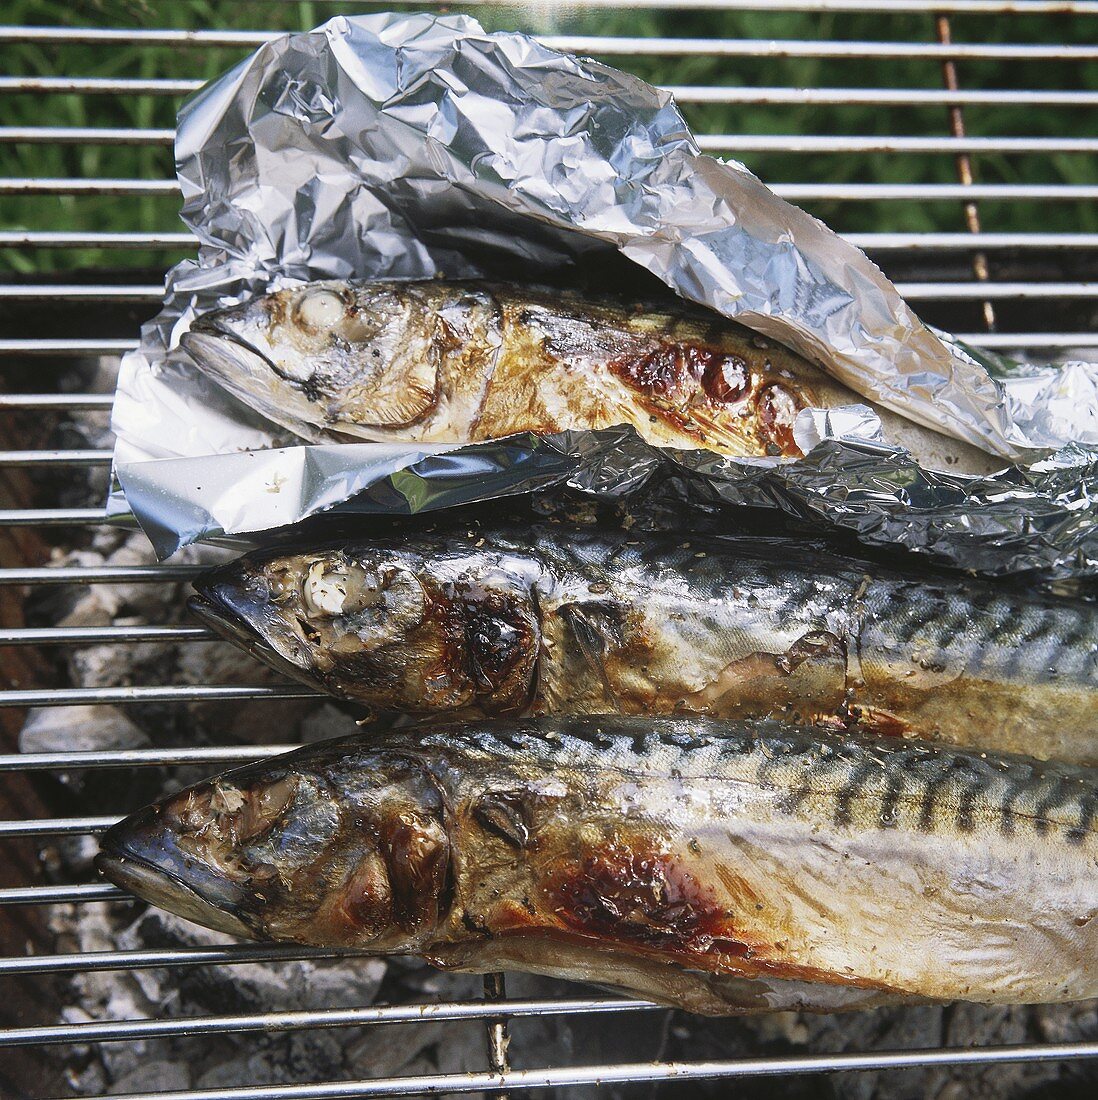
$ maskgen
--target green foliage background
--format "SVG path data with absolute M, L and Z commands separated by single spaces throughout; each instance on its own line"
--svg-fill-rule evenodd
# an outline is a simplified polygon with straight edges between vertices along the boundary
M 764 38 L 935 41 L 931 15 L 630 10 L 624 8 L 560 14 L 542 7 L 505 6 L 470 9 L 489 29 L 518 29 L 557 33 Z M 172 0 L 93 0 L 77 5 L 61 0 L 7 0 L 2 18 L 6 24 L 287 30 L 308 29 L 330 16 L 411 5 L 317 2 Z M 940 88 L 941 66 L 933 60 L 730 59 L 699 57 L 608 57 L 609 62 L 658 83 Z M 6 75 L 210 79 L 238 61 L 248 49 L 210 46 L 148 47 L 138 43 L 106 46 L 6 44 L 3 48 Z M 834 107 L 684 105 L 683 111 L 697 132 L 883 135 L 948 133 L 944 107 Z M 132 231 L 179 230 L 175 196 L 137 197 L 32 195 L 0 198 L 0 229 Z M 823 155 L 753 154 L 741 158 L 767 182 L 956 182 L 956 167 L 950 155 Z M 173 173 L 169 147 L 2 143 L 0 147 L 0 176 L 167 178 Z M 7 93 L 0 98 L 3 126 L 171 127 L 177 103 L 173 97 Z M 819 203 L 810 208 L 840 231 L 962 230 L 962 212 L 958 203 Z M 953 34 L 957 42 L 1035 42 L 1092 44 L 1098 20 L 1060 15 L 954 17 Z M 1098 135 L 1098 110 L 1018 105 L 966 108 L 967 127 L 972 135 Z M 960 62 L 962 88 L 1045 88 L 1098 90 L 1098 63 Z M 979 155 L 973 162 L 980 182 L 1094 183 L 1095 158 L 1081 155 Z M 162 267 L 178 258 L 181 251 L 52 249 L 0 249 L 0 267 L 15 273 L 93 265 Z M 1098 204 L 982 203 L 985 230 L 1098 231 Z

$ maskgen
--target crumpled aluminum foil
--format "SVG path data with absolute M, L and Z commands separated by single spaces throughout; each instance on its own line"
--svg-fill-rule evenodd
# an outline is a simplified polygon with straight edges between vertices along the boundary
M 603 64 L 560 54 L 521 34 L 487 34 L 469 17 L 373 15 L 334 19 L 316 31 L 276 39 L 190 100 L 180 114 L 176 150 L 185 221 L 200 238 L 199 258 L 169 272 L 163 309 L 122 364 L 113 418 L 117 439 L 109 513 L 133 512 L 162 557 L 196 539 L 255 536 L 324 511 L 416 511 L 566 482 L 589 491 L 619 493 L 641 485 L 655 470 L 675 466 L 692 492 L 736 504 L 775 506 L 854 530 L 866 541 L 904 545 L 957 565 L 999 574 L 1037 568 L 1054 577 L 1098 571 L 1094 536 L 1098 454 L 1098 366 L 1080 363 L 1063 370 L 1020 368 L 973 351 L 923 326 L 872 262 L 809 215 L 779 199 L 741 165 L 702 156 L 669 95 Z M 801 413 L 797 438 L 812 451 L 803 461 L 722 459 L 703 452 L 657 452 L 625 429 L 463 446 L 308 445 L 260 417 L 198 372 L 176 345 L 195 315 L 279 285 L 320 278 L 518 275 L 582 264 L 616 249 L 678 292 L 805 354 L 864 396 L 1012 462 L 1041 462 L 977 481 L 923 470 L 880 436 L 880 421 L 865 407 Z

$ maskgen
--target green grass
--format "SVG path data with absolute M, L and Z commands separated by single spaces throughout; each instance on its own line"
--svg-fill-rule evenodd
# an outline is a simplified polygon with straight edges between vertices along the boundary
M 610 34 L 728 37 L 934 40 L 930 16 L 790 13 L 598 11 L 566 18 L 503 7 L 473 12 L 490 29 Z M 934 61 L 799 60 L 618 57 L 610 62 L 657 83 L 938 88 L 942 75 Z M 374 4 L 243 2 L 232 5 L 194 0 L 100 0 L 79 9 L 78 22 L 101 26 L 293 30 L 310 28 L 334 13 L 380 9 Z M 945 134 L 945 108 L 687 106 L 683 112 L 698 132 L 850 134 Z M 5 46 L 7 74 L 210 79 L 249 52 L 233 48 L 163 47 Z M 5 196 L 0 206 L 0 229 L 150 231 L 179 229 L 174 197 Z M 767 182 L 957 182 L 952 158 L 941 155 L 814 156 L 760 154 L 741 158 Z M 0 176 L 167 178 L 173 171 L 169 147 L 0 145 Z M 3 98 L 3 124 L 159 128 L 173 125 L 176 103 L 171 97 L 9 95 Z M 814 205 L 811 210 L 841 231 L 921 231 L 963 229 L 960 204 L 877 203 Z M 966 119 L 971 134 L 1098 135 L 1098 111 L 1016 106 L 968 109 Z M 1098 65 L 968 62 L 960 65 L 961 87 L 1098 89 Z M 955 18 L 956 41 L 1092 42 L 1095 22 L 1082 17 Z M 180 252 L 0 249 L 0 267 L 15 273 L 96 266 L 160 268 L 177 259 Z M 1093 157 L 981 156 L 974 159 L 977 178 L 986 183 L 1094 183 Z M 986 230 L 1098 231 L 1096 204 L 986 204 L 981 209 Z M 8 24 L 71 25 L 74 5 L 53 0 L 8 0 L 3 20 Z

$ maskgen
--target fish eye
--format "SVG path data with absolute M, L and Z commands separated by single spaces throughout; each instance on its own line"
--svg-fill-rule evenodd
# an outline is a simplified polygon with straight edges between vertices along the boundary
M 350 564 L 340 559 L 325 558 L 313 563 L 309 568 L 302 586 L 302 598 L 307 609 L 315 615 L 327 618 L 334 618 L 371 606 L 379 600 L 382 583 L 376 575 L 365 570 L 356 564 Z
M 314 334 L 330 329 L 345 317 L 346 311 L 346 304 L 342 296 L 335 292 L 327 289 L 314 289 L 306 292 L 299 298 L 294 311 L 294 317 L 298 324 L 307 331 Z

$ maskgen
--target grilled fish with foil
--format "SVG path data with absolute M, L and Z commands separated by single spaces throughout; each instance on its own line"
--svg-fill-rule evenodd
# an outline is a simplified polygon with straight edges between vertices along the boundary
M 649 444 L 674 448 L 702 448 L 733 456 L 800 455 L 792 427 L 801 408 L 866 404 L 866 400 L 796 354 L 712 313 L 680 301 L 626 306 L 614 300 L 494 284 L 432 281 L 319 282 L 276 292 L 198 318 L 181 342 L 198 367 L 260 413 L 307 439 L 455 443 L 479 441 L 526 432 L 544 434 L 630 423 Z M 885 425 L 887 439 L 908 447 L 925 464 L 958 472 L 987 473 L 1001 464 L 982 452 L 873 405 Z
M 707 1014 L 794 1008 L 831 1010 L 910 1000 L 1010 1003 L 1057 1002 L 1098 996 L 1098 771 L 896 740 L 829 739 L 774 723 L 726 724 L 710 720 L 589 717 L 514 721 L 398 731 L 320 743 L 198 784 L 121 822 L 104 836 L 98 866 L 113 882 L 156 904 L 203 924 L 253 938 L 424 957 L 443 968 L 476 972 L 513 969 L 590 982 Z
M 620 529 L 547 523 L 520 528 L 454 527 L 297 551 L 278 550 L 247 555 L 198 578 L 190 606 L 199 617 L 270 664 L 330 694 L 382 711 L 470 715 L 694 712 L 719 717 L 772 716 L 1098 764 L 1098 608 L 1088 603 L 994 588 L 966 578 L 911 579 L 874 567 L 756 539 L 634 537 Z

